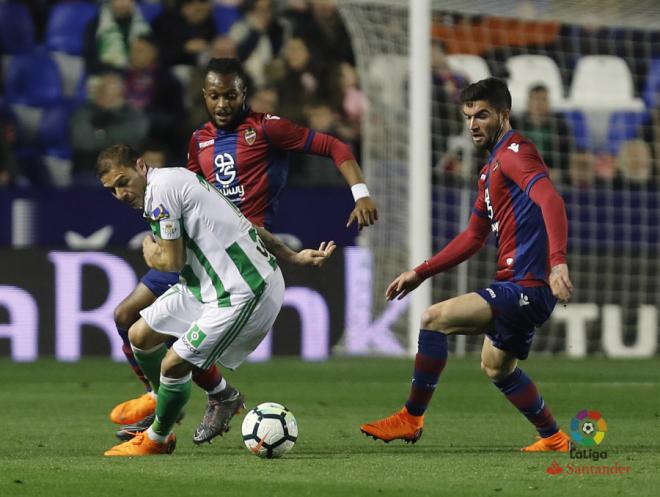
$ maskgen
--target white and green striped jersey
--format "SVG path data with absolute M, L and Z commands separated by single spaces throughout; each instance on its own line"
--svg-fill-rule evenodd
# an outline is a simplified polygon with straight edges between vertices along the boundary
M 186 252 L 186 264 L 181 273 L 181 281 L 200 302 L 217 302 L 220 307 L 236 305 L 262 293 L 265 286 L 265 279 L 278 267 L 274 256 L 267 251 L 253 226 L 228 199 L 201 177 L 184 168 L 173 167 L 148 170 L 144 214 L 150 221 L 152 230 L 155 235 L 165 240 L 173 240 L 183 236 Z

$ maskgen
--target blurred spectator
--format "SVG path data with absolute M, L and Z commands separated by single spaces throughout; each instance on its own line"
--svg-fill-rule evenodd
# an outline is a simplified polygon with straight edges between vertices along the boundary
M 330 91 L 323 100 L 327 100 L 336 116 L 336 136 L 350 144 L 356 157 L 360 155 L 361 120 L 367 106 L 367 99 L 359 87 L 358 75 L 354 67 L 345 61 L 335 65 L 328 78 L 326 86 Z
M 229 36 L 233 39 L 236 45 L 238 58 L 242 61 L 244 68 L 257 88 L 267 83 L 264 70 L 268 63 L 279 54 L 285 37 L 285 30 L 280 20 L 274 17 L 272 0 L 245 0 L 243 4 L 244 18 L 234 24 L 229 32 Z
M 269 67 L 269 78 L 279 94 L 280 112 L 296 123 L 305 124 L 304 106 L 319 97 L 319 80 L 318 73 L 312 65 L 311 55 L 304 41 L 300 38 L 291 38 L 285 43 L 281 57 L 274 61 Z
M 83 178 L 87 176 L 92 176 L 97 154 L 104 148 L 115 143 L 125 143 L 136 149 L 140 149 L 148 131 L 148 120 L 144 113 L 129 106 L 125 98 L 125 88 L 124 81 L 119 73 L 109 72 L 96 77 L 91 78 L 89 92 L 90 100 L 77 108 L 72 117 L 71 124 L 71 130 L 74 165 L 74 172 Z
M 571 186 L 581 189 L 590 188 L 596 183 L 596 172 L 595 168 L 596 160 L 595 155 L 588 151 L 577 151 L 570 154 L 568 173 L 568 180 Z
M 99 16 L 88 25 L 85 32 L 83 51 L 87 74 L 94 74 L 110 69 L 124 69 L 128 66 L 131 41 L 137 37 L 151 32 L 151 27 L 143 18 L 134 0 L 105 0 L 101 6 Z
M 342 93 L 341 108 L 344 114 L 349 121 L 359 123 L 363 115 L 367 108 L 367 99 L 359 86 L 359 78 L 356 70 L 354 66 L 347 62 L 343 62 L 338 65 L 339 75 L 339 87 Z
M 513 119 L 515 127 L 534 142 L 545 163 L 550 169 L 553 180 L 557 181 L 561 180 L 568 168 L 570 153 L 575 149 L 573 137 L 564 117 L 560 114 L 552 112 L 550 105 L 548 89 L 542 85 L 536 85 L 529 90 L 527 111 L 521 115 L 519 119 Z
M 174 8 L 169 8 L 154 21 L 154 29 L 162 58 L 162 63 L 167 66 L 180 65 L 196 66 L 207 51 L 216 34 L 216 29 L 212 16 L 212 2 L 208 0 L 177 0 Z
M 213 39 L 208 49 L 205 53 L 200 55 L 197 67 L 201 70 L 205 67 L 212 58 L 237 58 L 236 46 L 233 40 L 227 35 L 216 35 Z
M 336 167 L 327 167 L 331 161 L 326 157 L 307 154 L 295 154 L 292 158 L 292 166 L 290 170 L 290 184 L 301 186 L 336 186 L 344 184 L 344 180 Z M 341 139 L 338 127 L 339 123 L 336 115 L 327 103 L 320 101 L 313 101 L 305 106 L 305 120 L 310 128 L 333 136 Z
M 594 157 L 594 167 L 596 178 L 596 184 L 599 185 L 611 186 L 617 175 L 617 170 L 616 159 L 612 154 L 605 152 L 599 152 Z
M 314 59 L 326 62 L 347 62 L 355 66 L 355 61 L 351 43 L 351 38 L 348 33 L 337 8 L 337 0 L 308 0 L 304 9 L 290 9 L 286 14 L 293 24 L 293 36 L 304 39 Z
M 640 139 L 635 139 L 624 142 L 620 148 L 616 158 L 617 176 L 613 183 L 613 187 L 638 186 L 648 185 L 651 181 L 653 176 L 653 168 L 651 150 L 649 144 Z
M 264 87 L 252 93 L 250 100 L 250 107 L 256 112 L 271 114 L 278 114 L 279 96 L 273 87 Z
M 11 120 L 0 115 L 0 188 L 13 184 L 16 174 L 16 160 L 14 150 L 16 139 L 16 130 Z
M 142 157 L 149 166 L 156 168 L 167 167 L 168 165 L 185 167 L 185 165 L 182 160 L 178 163 L 169 164 L 169 156 L 166 147 L 156 140 L 151 139 L 146 142 L 142 149 Z
M 337 126 L 337 117 L 328 104 L 321 101 L 313 101 L 306 105 L 304 110 L 305 110 L 306 121 L 312 129 L 337 137 L 338 137 Z
M 647 123 L 642 126 L 641 134 L 643 139 L 651 146 L 653 169 L 655 176 L 660 172 L 660 106 L 650 109 L 650 117 Z
M 461 184 L 463 172 L 463 165 L 458 151 L 450 150 L 449 143 L 451 137 L 461 135 L 465 128 L 460 97 L 460 91 L 468 82 L 462 74 L 454 72 L 449 68 L 445 55 L 444 46 L 440 40 L 434 40 L 431 47 L 432 93 L 431 111 L 432 123 L 432 158 L 437 174 L 446 174 L 444 184 Z
M 186 149 L 186 139 L 189 131 L 185 125 L 185 111 L 183 105 L 183 98 L 181 85 L 169 69 L 160 65 L 159 60 L 158 48 L 151 37 L 143 36 L 134 39 L 131 46 L 130 64 L 126 72 L 126 98 L 129 104 L 134 108 L 145 112 L 150 124 L 150 136 L 163 143 L 168 143 L 170 154 L 183 155 Z

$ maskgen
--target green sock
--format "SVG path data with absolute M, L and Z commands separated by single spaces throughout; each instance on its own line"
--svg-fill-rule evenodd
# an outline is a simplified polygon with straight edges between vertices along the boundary
M 154 392 L 158 393 L 160 381 L 161 362 L 168 350 L 164 343 L 147 351 L 139 349 L 131 345 L 136 361 L 151 384 Z
M 171 431 L 178 418 L 181 411 L 190 398 L 192 386 L 191 376 L 190 374 L 185 377 L 180 379 L 176 379 L 164 377 L 160 377 L 160 386 L 158 393 L 155 421 L 151 427 L 156 434 L 167 436 Z

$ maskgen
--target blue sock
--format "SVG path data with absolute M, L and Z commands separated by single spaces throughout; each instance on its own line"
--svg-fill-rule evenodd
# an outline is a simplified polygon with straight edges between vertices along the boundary
M 535 384 L 520 368 L 516 368 L 513 373 L 503 380 L 493 382 L 508 399 L 528 420 L 534 424 L 540 436 L 546 438 L 558 432 L 558 426 L 551 412 L 540 395 Z
M 123 343 L 122 350 L 133 370 L 138 377 L 143 383 L 147 392 L 153 391 L 152 390 L 150 383 L 142 371 L 136 360 L 131 346 L 129 341 L 128 334 L 128 330 L 117 326 L 118 333 L 122 339 Z
M 413 377 L 409 397 L 406 403 L 406 407 L 409 413 L 414 416 L 422 416 L 427 408 L 446 363 L 448 355 L 447 346 L 447 336 L 440 332 L 421 329 L 419 334 L 418 343 L 418 352 L 416 356 Z

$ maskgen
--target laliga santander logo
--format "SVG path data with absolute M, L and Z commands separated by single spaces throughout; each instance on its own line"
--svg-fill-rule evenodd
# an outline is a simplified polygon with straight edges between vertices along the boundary
M 607 431 L 607 424 L 600 412 L 591 410 L 583 409 L 577 413 L 575 417 L 571 420 L 571 436 L 574 441 L 582 446 L 589 447 L 600 445 L 604 438 Z
M 572 444 L 569 450 L 569 462 L 563 465 L 554 460 L 550 466 L 545 469 L 549 475 L 567 475 L 571 476 L 594 475 L 621 476 L 632 473 L 632 467 L 620 465 L 618 461 L 611 462 L 605 461 L 609 458 L 608 452 L 597 447 L 602 443 L 607 432 L 607 424 L 600 412 L 586 409 L 581 409 L 570 422 L 571 436 L 575 443 L 587 448 L 579 448 Z
M 547 473 L 552 475 L 556 475 L 561 474 L 564 470 L 562 466 L 558 464 L 557 460 L 553 460 L 551 466 L 549 466 L 546 470 Z

